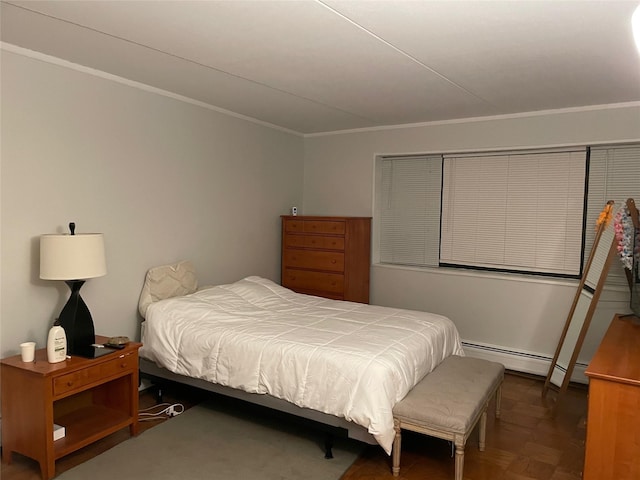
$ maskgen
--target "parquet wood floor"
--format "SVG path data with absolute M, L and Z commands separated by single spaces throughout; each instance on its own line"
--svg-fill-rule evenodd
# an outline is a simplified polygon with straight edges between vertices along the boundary
M 554 415 L 551 407 L 556 393 L 550 392 L 545 401 L 541 397 L 543 379 L 507 372 L 503 388 L 501 419 L 495 420 L 493 401 L 489 408 L 485 452 L 478 452 L 477 431 L 470 436 L 465 451 L 464 480 L 580 480 L 584 461 L 584 450 L 587 389 L 583 386 L 571 387 Z M 377 446 L 369 446 L 343 476 L 341 480 L 454 480 L 454 463 L 449 442 L 403 431 L 400 477 L 392 477 L 390 458 Z M 101 453 L 128 438 L 128 430 L 125 429 L 56 462 L 56 474 L 60 473 Z M 0 471 L 2 480 L 40 480 L 37 462 L 14 453 L 12 465 L 3 464 Z M 187 409 L 207 397 L 206 393 L 180 386 L 172 386 L 164 390 L 164 400 L 171 403 L 183 403 Z M 155 401 L 153 392 L 141 393 L 140 408 L 151 407 Z M 141 422 L 141 430 L 152 427 L 160 422 Z
M 554 392 L 549 392 L 546 399 L 540 398 L 544 379 L 508 373 L 503 384 L 501 418 L 496 420 L 494 402 L 490 404 L 488 412 L 485 452 L 478 451 L 478 436 L 476 431 L 469 438 L 465 449 L 464 480 L 581 480 L 584 461 L 584 446 L 586 431 L 587 391 L 586 386 L 572 386 L 553 415 Z M 402 451 L 399 477 L 394 477 L 390 472 L 390 460 L 379 447 L 369 447 L 340 480 L 454 480 L 454 461 L 449 442 L 409 432 L 402 432 Z

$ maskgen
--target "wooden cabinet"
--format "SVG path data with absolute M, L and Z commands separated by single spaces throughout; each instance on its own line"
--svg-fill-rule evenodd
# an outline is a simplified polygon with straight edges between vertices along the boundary
M 589 379 L 588 410 L 584 480 L 640 480 L 640 322 L 636 318 L 629 316 L 615 316 L 586 372 Z
M 47 362 L 46 348 L 36 351 L 35 362 L 24 363 L 19 355 L 3 359 L 1 363 L 2 431 L 2 461 L 11 463 L 12 452 L 16 452 L 39 461 L 43 480 L 48 480 L 55 475 L 55 460 L 128 426 L 132 435 L 138 434 L 138 350 L 141 343 L 129 342 L 125 348 L 94 359 L 74 357 L 53 365 Z M 66 433 L 64 437 L 54 441 L 53 436 L 54 423 L 65 427 Z M 107 342 L 107 337 L 96 336 L 96 342 L 101 343 Z
M 370 239 L 371 218 L 366 217 L 282 216 L 282 264 L 281 281 L 282 285 L 297 292 L 335 299 L 365 303 L 369 303 Z

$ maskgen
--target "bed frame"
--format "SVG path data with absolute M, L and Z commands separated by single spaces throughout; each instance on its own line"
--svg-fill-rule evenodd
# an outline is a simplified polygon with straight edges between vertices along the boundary
M 314 410 L 300 407 L 287 401 L 265 394 L 250 393 L 204 380 L 177 374 L 158 366 L 154 362 L 141 357 L 139 361 L 140 374 L 141 378 L 146 378 L 155 383 L 160 383 L 164 380 L 183 384 L 269 408 L 319 423 L 331 427 L 331 431 L 356 440 L 372 445 L 378 444 L 373 436 L 363 427 L 339 417 Z M 326 458 L 331 458 L 331 445 L 327 444 Z

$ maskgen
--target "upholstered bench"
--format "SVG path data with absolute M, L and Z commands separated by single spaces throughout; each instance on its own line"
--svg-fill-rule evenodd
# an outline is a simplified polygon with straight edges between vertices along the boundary
M 451 441 L 455 446 L 455 480 L 463 480 L 464 449 L 467 439 L 479 421 L 479 449 L 483 452 L 485 447 L 486 413 L 489 402 L 495 393 L 496 399 L 496 417 L 500 417 L 501 388 L 504 376 L 504 365 L 497 363 L 469 357 L 452 356 L 447 358 L 433 371 L 417 384 L 393 409 L 394 423 L 396 434 L 393 446 L 393 475 L 398 477 L 400 468 L 401 438 L 401 430 L 404 429 Z

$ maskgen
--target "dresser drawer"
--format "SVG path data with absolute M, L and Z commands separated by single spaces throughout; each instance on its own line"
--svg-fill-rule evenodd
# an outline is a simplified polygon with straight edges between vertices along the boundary
M 59 377 L 54 379 L 53 390 L 54 397 L 62 395 L 68 392 L 80 389 L 84 386 L 100 381 L 107 377 L 114 376 L 121 372 L 131 371 L 138 368 L 137 359 L 137 355 L 130 354 L 121 358 L 117 356 L 112 360 L 65 375 Z
M 304 231 L 304 221 L 302 220 L 284 220 L 284 230 L 287 232 L 294 232 L 303 233 Z
M 344 237 L 341 237 L 314 235 L 285 234 L 285 247 L 313 248 L 331 250 L 338 250 L 343 251 L 345 246 Z
M 346 231 L 345 222 L 337 221 L 311 220 L 299 220 L 287 219 L 285 222 L 285 232 L 302 233 L 310 233 L 329 234 L 344 235 Z
M 309 220 L 304 222 L 304 232 L 309 233 L 318 233 L 335 234 L 339 234 L 344 235 L 346 230 L 344 222 L 328 221 L 323 221 Z
M 307 250 L 285 250 L 284 255 L 284 261 L 285 267 L 291 267 L 306 268 L 320 270 L 326 270 L 338 272 L 344 272 L 344 253 Z
M 331 273 L 326 273 L 291 269 L 287 268 L 283 276 L 283 284 L 286 288 L 311 290 L 318 291 L 324 291 L 338 293 L 342 293 L 344 289 L 344 275 Z

